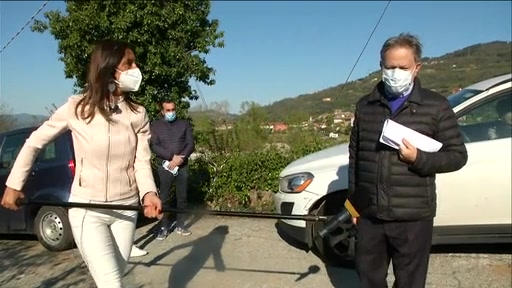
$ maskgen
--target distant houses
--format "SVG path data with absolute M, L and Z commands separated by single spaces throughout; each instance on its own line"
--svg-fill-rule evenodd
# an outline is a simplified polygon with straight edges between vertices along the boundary
M 283 132 L 287 131 L 289 127 L 290 126 L 285 123 L 281 122 L 276 122 L 272 123 L 267 123 L 266 125 L 262 125 L 262 128 L 269 129 L 273 132 Z
M 323 130 L 328 129 L 331 133 L 328 137 L 335 138 L 339 137 L 336 131 L 339 131 L 344 128 L 349 127 L 353 125 L 354 114 L 352 112 L 344 111 L 340 109 L 336 109 L 331 113 L 325 113 L 316 117 L 311 116 L 309 120 L 304 122 L 300 124 L 293 125 L 282 122 L 272 122 L 266 123 L 260 126 L 263 129 L 269 129 L 272 133 L 285 132 L 289 130 L 289 128 L 301 128 L 304 130 L 310 129 L 319 130 Z M 228 130 L 233 128 L 233 125 L 229 124 L 222 124 L 217 126 L 217 130 Z

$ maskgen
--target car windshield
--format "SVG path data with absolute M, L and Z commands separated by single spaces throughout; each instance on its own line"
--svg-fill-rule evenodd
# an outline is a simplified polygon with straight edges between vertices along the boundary
M 447 97 L 448 100 L 452 109 L 454 108 L 460 104 L 468 100 L 478 94 L 484 91 L 480 90 L 472 89 L 462 89 L 462 90 Z

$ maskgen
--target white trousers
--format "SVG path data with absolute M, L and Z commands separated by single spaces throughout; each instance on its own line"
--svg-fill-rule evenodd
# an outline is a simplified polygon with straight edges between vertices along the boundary
M 70 208 L 68 213 L 71 227 L 75 242 L 79 251 L 91 274 L 98 288 L 124 288 L 122 281 L 130 254 L 134 240 L 137 217 L 137 211 L 108 210 L 81 208 Z M 91 201 L 71 195 L 69 200 L 70 202 L 105 203 Z M 138 205 L 138 199 L 126 201 L 109 202 L 109 204 Z

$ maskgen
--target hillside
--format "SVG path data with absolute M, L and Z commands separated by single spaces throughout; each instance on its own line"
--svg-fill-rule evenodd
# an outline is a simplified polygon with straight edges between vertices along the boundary
M 448 96 L 456 89 L 465 87 L 479 81 L 496 76 L 512 72 L 512 42 L 496 41 L 473 45 L 441 56 L 432 58 L 426 57 L 422 59 L 423 65 L 419 75 L 423 86 L 435 90 L 444 95 Z M 269 121 L 282 121 L 290 123 L 296 123 L 327 113 L 331 113 L 336 109 L 347 111 L 353 111 L 353 105 L 360 97 L 369 92 L 381 77 L 381 73 L 377 70 L 362 78 L 350 82 L 345 85 L 342 84 L 313 93 L 300 95 L 294 98 L 287 98 L 262 107 L 268 116 Z M 240 115 L 227 113 L 227 103 L 213 103 L 209 109 L 191 109 L 188 114 L 195 121 L 205 121 L 205 119 L 226 120 L 231 123 Z M 17 114 L 19 115 L 10 115 L 15 121 L 17 128 L 29 126 L 42 121 L 48 117 L 39 115 Z M 330 97 L 330 101 L 323 100 Z
M 27 127 L 40 124 L 44 121 L 48 119 L 48 116 L 42 115 L 37 115 L 22 113 L 18 114 L 12 114 L 8 116 L 15 121 L 16 128 L 20 128 Z
M 451 94 L 454 89 L 463 88 L 481 80 L 512 72 L 512 42 L 496 41 L 487 43 L 476 44 L 444 55 L 440 57 L 430 58 L 426 57 L 422 60 L 423 66 L 419 74 L 423 86 L 447 96 Z M 331 112 L 335 109 L 342 109 L 346 111 L 353 111 L 353 104 L 366 93 L 370 92 L 373 87 L 381 78 L 381 71 L 375 71 L 363 78 L 353 81 L 310 94 L 300 95 L 294 98 L 287 98 L 263 107 L 272 121 L 290 121 L 307 120 L 309 117 Z M 330 98 L 330 101 L 324 101 L 325 98 Z

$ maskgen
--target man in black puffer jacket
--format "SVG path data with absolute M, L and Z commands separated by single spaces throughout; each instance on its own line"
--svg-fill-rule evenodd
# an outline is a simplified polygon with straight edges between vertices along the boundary
M 436 214 L 436 195 L 435 174 L 460 170 L 467 163 L 467 152 L 454 113 L 445 97 L 432 91 L 422 88 L 419 80 L 416 76 L 421 67 L 422 45 L 415 36 L 403 33 L 387 40 L 382 47 L 381 56 L 382 79 L 371 93 L 361 98 L 357 103 L 354 122 L 349 147 L 350 154 L 349 169 L 349 196 L 352 201 L 359 204 L 361 217 L 354 220 L 358 228 L 358 243 L 356 251 L 357 270 L 360 276 L 362 287 L 380 288 L 387 287 L 386 278 L 390 260 L 392 260 L 396 288 L 420 288 L 425 286 L 432 238 L 433 220 Z M 390 119 L 438 141 L 444 145 L 438 152 L 425 152 L 417 149 L 404 139 L 398 150 L 378 142 L 386 119 Z

